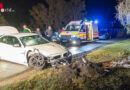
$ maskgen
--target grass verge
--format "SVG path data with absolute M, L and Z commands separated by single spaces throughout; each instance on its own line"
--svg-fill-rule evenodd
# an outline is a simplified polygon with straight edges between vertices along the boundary
M 88 60 L 92 61 L 93 62 L 99 63 L 100 62 L 113 61 L 118 60 L 118 59 L 126 57 L 130 55 L 130 39 L 128 40 L 122 41 L 108 46 L 104 48 L 100 49 L 88 54 L 87 55 Z

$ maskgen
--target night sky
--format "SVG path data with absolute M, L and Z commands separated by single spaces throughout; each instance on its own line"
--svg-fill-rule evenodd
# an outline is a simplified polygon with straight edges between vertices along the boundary
M 117 4 L 117 0 L 86 0 L 87 8 L 86 6 L 87 10 L 88 14 L 87 12 L 89 18 L 92 19 L 96 19 L 100 21 L 100 22 L 104 22 L 111 21 L 115 20 L 116 11 L 115 7 Z
M 86 18 L 91 20 L 95 20 L 96 19 L 100 21 L 100 22 L 104 22 L 113 21 L 115 18 L 116 13 L 115 6 L 117 5 L 117 1 L 119 0 L 86 0 L 86 9 L 87 13 L 86 17 L 87 16 Z M 19 3 L 19 5 L 15 4 L 10 5 L 11 3 L 11 0 L 0 0 L 3 2 L 7 2 L 5 4 L 7 3 L 8 6 L 4 5 L 7 7 L 9 6 L 9 7 L 13 5 L 14 7 L 15 9 L 16 7 L 16 11 L 28 12 L 29 10 L 29 8 L 30 10 L 32 6 L 37 4 L 38 3 L 44 3 L 44 0 L 12 0 L 12 1 L 16 1 L 14 2 Z

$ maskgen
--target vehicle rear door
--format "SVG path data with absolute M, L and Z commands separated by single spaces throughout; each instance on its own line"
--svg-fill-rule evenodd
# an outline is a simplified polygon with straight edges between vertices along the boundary
M 84 23 L 81 27 L 80 34 L 80 38 L 86 40 L 87 39 L 86 34 L 86 25 Z

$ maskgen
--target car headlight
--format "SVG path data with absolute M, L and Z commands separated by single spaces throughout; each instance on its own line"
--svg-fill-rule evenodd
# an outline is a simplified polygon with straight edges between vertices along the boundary
M 34 52 L 37 53 L 39 53 L 39 49 L 34 48 Z
M 68 51 L 66 54 L 65 52 L 63 56 L 65 57 L 69 57 L 72 56 L 71 52 Z

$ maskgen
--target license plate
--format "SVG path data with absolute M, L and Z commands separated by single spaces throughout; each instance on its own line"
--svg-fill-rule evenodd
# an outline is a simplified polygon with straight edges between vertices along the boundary
M 63 42 L 67 42 L 67 40 L 63 40 Z

